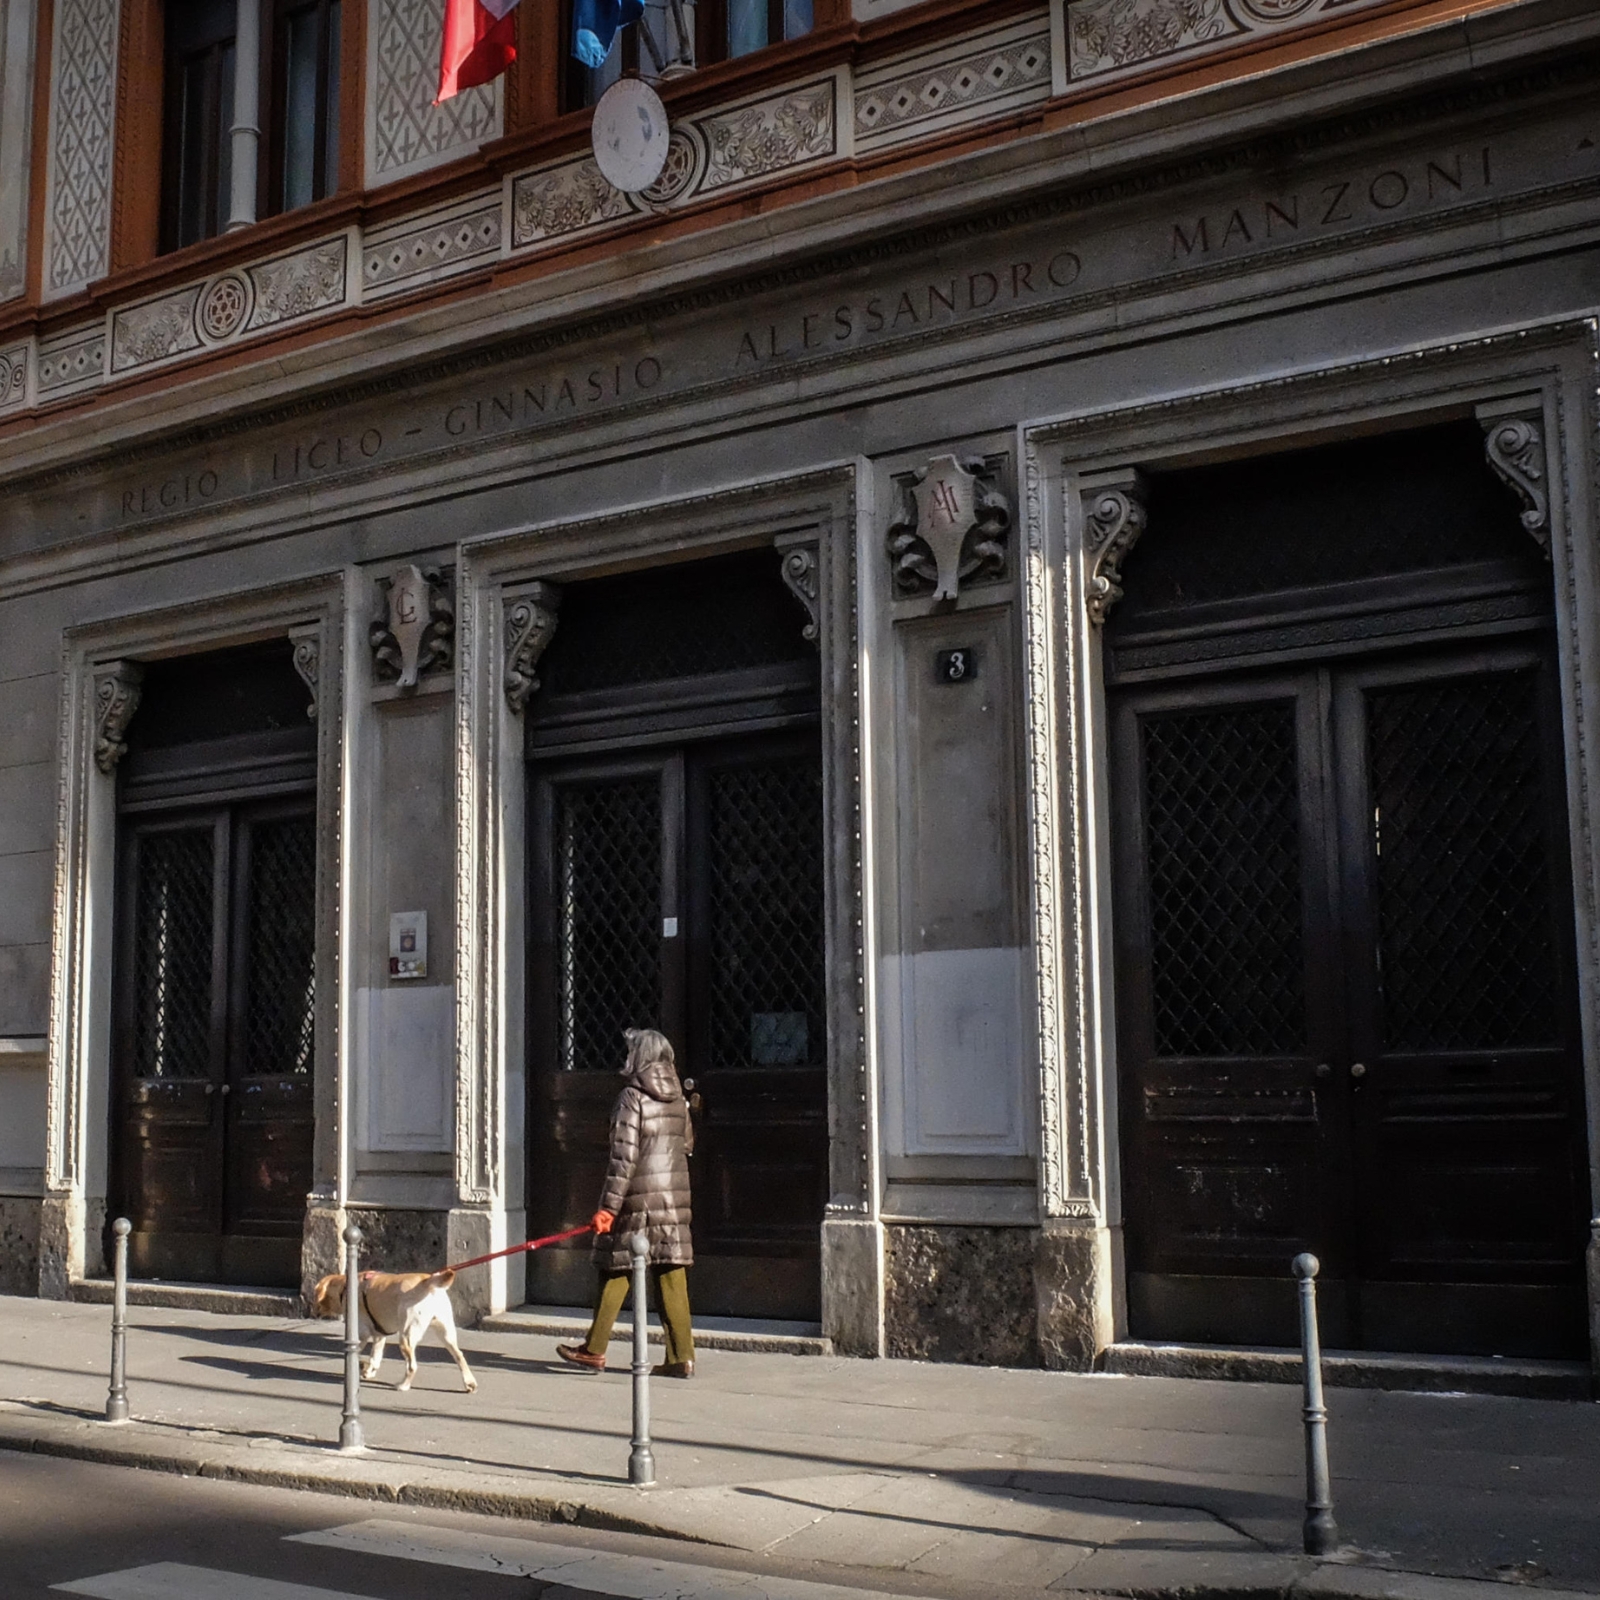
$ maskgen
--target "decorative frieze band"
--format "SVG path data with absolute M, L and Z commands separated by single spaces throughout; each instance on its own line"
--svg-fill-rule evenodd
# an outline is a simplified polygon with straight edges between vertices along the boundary
M 111 374 L 116 376 L 344 307 L 350 299 L 347 281 L 348 238 L 343 233 L 297 250 L 172 291 L 114 312 L 111 318 Z
M 1379 4 L 1384 0 L 1056 0 L 1056 19 L 1063 32 L 1064 80 L 1056 85 L 1058 92 L 1078 83 L 1119 78 L 1247 42 Z
M 861 154 L 1048 100 L 1052 84 L 1050 31 L 1038 18 L 1030 18 L 1007 27 L 966 35 L 914 56 L 871 65 L 856 76 L 854 99 L 855 144 Z
M 842 72 L 684 120 L 672 129 L 666 166 L 655 184 L 635 197 L 616 190 L 602 177 L 591 155 L 571 158 L 514 178 L 511 185 L 511 247 L 520 251 L 716 193 L 728 191 L 849 153 L 849 130 L 841 114 L 849 99 L 848 72 Z

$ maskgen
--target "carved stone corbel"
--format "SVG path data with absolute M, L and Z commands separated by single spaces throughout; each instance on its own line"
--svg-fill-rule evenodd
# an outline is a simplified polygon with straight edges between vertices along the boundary
M 125 737 L 130 722 L 140 702 L 144 669 L 140 662 L 120 660 L 96 668 L 93 678 L 95 701 L 95 762 L 102 774 L 111 775 L 127 748 Z
M 814 533 L 779 535 L 773 542 L 780 556 L 780 569 L 785 584 L 805 611 L 808 620 L 802 631 L 802 638 L 820 649 L 820 568 L 818 540 Z
M 1123 591 L 1119 581 L 1123 560 L 1146 528 L 1149 483 L 1137 469 L 1129 468 L 1114 472 L 1085 475 L 1079 482 L 1084 521 L 1084 542 L 1087 559 L 1086 604 L 1090 621 L 1101 626 Z
M 1547 485 L 1550 479 L 1543 425 L 1543 408 L 1539 395 L 1529 395 L 1506 401 L 1487 402 L 1474 409 L 1485 436 L 1485 453 L 1490 467 L 1514 492 L 1524 507 L 1519 518 L 1524 529 L 1538 544 L 1547 562 L 1551 559 L 1551 534 Z
M 314 625 L 289 630 L 289 636 L 292 647 L 292 661 L 296 671 L 311 694 L 306 717 L 313 719 L 317 717 L 320 656 L 320 628 Z
M 507 600 L 505 607 L 505 693 L 512 710 L 520 715 L 540 685 L 535 669 L 556 631 L 562 592 L 558 585 L 543 581 L 532 584 L 525 592 Z
M 949 454 L 933 457 L 920 472 L 896 479 L 900 503 L 886 535 L 895 592 L 902 597 L 930 591 L 935 601 L 955 602 L 962 581 L 1005 575 L 1006 539 L 1012 524 L 1011 504 L 996 480 L 1004 458 L 962 460 Z
M 402 690 L 414 689 L 423 673 L 449 670 L 454 664 L 454 609 L 447 575 L 439 568 L 422 569 L 410 564 L 379 583 L 383 594 L 383 615 L 371 624 L 368 637 L 373 651 L 374 674 L 379 682 L 393 683 Z

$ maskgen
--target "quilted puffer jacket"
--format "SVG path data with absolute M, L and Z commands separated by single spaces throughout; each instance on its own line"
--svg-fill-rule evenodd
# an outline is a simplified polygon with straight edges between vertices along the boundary
M 610 1273 L 631 1269 L 631 1237 L 643 1228 L 649 1241 L 652 1264 L 690 1266 L 693 1261 L 691 1234 L 691 1196 L 687 1157 L 694 1141 L 689 1111 L 673 1063 L 660 1059 L 627 1069 L 627 1083 L 616 1101 L 611 1117 L 610 1158 L 598 1208 L 614 1213 L 612 1232 L 598 1237 L 595 1246 L 596 1264 Z

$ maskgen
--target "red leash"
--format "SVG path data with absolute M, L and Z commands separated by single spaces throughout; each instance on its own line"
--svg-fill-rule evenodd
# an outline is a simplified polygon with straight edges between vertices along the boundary
M 504 1257 L 541 1248 L 551 1244 L 568 1240 L 592 1232 L 593 1223 L 539 1239 L 527 1241 L 515 1246 L 448 1266 L 443 1270 L 457 1272 Z

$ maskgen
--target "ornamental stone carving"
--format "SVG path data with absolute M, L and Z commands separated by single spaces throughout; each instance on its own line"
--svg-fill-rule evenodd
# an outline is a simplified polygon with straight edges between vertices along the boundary
M 1144 530 L 1147 522 L 1148 482 L 1135 468 L 1119 472 L 1087 475 L 1079 481 L 1084 519 L 1084 545 L 1087 564 L 1086 603 L 1091 622 L 1101 626 L 1123 591 L 1119 580 L 1123 561 Z
M 774 542 L 781 558 L 781 574 L 786 585 L 805 611 L 807 621 L 802 631 L 802 638 L 820 649 L 820 567 L 818 546 L 815 533 L 779 536 Z
M 439 568 L 423 569 L 413 564 L 402 568 L 391 578 L 379 581 L 384 613 L 370 625 L 369 638 L 373 653 L 375 678 L 381 683 L 391 683 L 404 691 L 415 690 L 422 674 L 452 669 L 454 662 L 454 607 L 447 575 Z
M 726 113 L 712 115 L 700 122 L 711 153 L 701 189 L 710 190 L 761 176 L 834 153 L 835 145 L 835 84 L 831 78 L 820 83 Z
M 1524 506 L 1519 519 L 1525 531 L 1535 540 L 1546 560 L 1551 560 L 1551 537 L 1548 490 L 1548 471 L 1541 404 L 1537 395 L 1506 402 L 1490 402 L 1476 408 L 1476 414 L 1485 434 L 1485 453 L 1490 466 Z
M 310 702 L 307 709 L 307 718 L 317 717 L 320 661 L 320 630 L 316 625 L 290 630 L 289 637 L 292 647 L 293 666 L 310 692 Z
M 535 668 L 556 632 L 562 590 L 554 583 L 536 582 L 525 592 L 505 602 L 505 693 L 512 710 L 520 715 L 540 685 Z
M 126 732 L 140 701 L 144 671 L 141 663 L 123 660 L 106 664 L 95 671 L 93 679 L 95 702 L 95 739 L 94 758 L 99 771 L 110 776 L 127 749 Z
M 948 454 L 932 458 L 922 471 L 896 480 L 900 504 L 887 533 L 895 593 L 903 597 L 932 591 L 933 600 L 955 602 L 962 582 L 1005 575 L 1006 541 L 1013 520 L 1009 501 L 995 480 L 1000 458 L 963 460 Z

